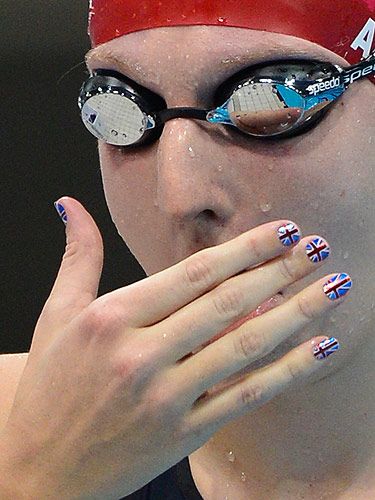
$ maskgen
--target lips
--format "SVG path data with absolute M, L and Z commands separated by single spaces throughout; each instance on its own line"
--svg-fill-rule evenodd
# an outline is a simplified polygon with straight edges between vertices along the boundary
M 265 313 L 281 304 L 285 302 L 285 298 L 281 291 L 274 296 L 260 304 L 257 308 L 242 318 L 238 320 L 225 329 L 217 334 L 208 341 L 203 344 L 198 348 L 190 354 L 195 354 L 201 350 L 208 345 L 214 342 L 222 337 L 228 333 L 239 327 L 246 322 Z

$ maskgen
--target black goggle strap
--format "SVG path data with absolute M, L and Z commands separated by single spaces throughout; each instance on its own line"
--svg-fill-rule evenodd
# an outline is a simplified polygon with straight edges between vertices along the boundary
M 308 81 L 308 85 L 303 85 L 305 86 L 298 85 L 299 90 L 307 97 L 312 95 L 315 96 L 324 92 L 341 88 L 344 90 L 352 83 L 358 80 L 369 76 L 375 72 L 375 52 L 370 57 L 357 64 L 345 69 L 335 66 L 339 74 L 325 78 L 312 83 Z

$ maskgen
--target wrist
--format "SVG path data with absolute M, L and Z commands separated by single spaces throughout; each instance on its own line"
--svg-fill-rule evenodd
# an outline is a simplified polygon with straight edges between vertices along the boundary
M 4 448 L 3 444 L 4 443 L 0 442 L 0 500 L 22 500 L 26 499 L 26 497 L 19 488 L 19 482 L 15 478 L 16 473 L 16 469 L 11 464 L 10 456 Z
M 34 474 L 30 472 L 32 465 L 31 461 L 28 461 L 27 468 L 23 460 L 17 456 L 15 443 L 12 443 L 4 432 L 0 436 L 0 500 L 38 500 L 48 497 L 43 496 L 42 492 L 37 492 L 35 487 L 38 482 Z M 40 488 L 40 481 L 37 487 Z

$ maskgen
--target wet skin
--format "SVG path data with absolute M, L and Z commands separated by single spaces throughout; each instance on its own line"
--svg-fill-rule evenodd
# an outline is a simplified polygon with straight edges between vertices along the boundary
M 374 329 L 375 317 L 374 301 L 375 211 L 373 202 L 375 193 L 374 156 L 375 129 L 374 106 L 375 87 L 367 79 L 354 84 L 316 127 L 303 135 L 285 140 L 263 141 L 245 137 L 228 128 L 189 119 L 175 119 L 166 123 L 161 139 L 149 146 L 124 152 L 99 140 L 99 154 L 106 197 L 116 228 L 149 276 L 204 248 L 227 241 L 247 230 L 271 220 L 287 218 L 298 223 L 304 234 L 320 234 L 328 240 L 332 251 L 329 261 L 319 275 L 309 276 L 288 287 L 283 294 L 288 298 L 329 272 L 348 272 L 355 283 L 351 298 L 337 309 L 309 324 L 256 365 L 265 364 L 315 335 L 337 336 L 343 349 L 311 381 L 311 389 L 281 396 L 278 401 L 243 419 L 244 428 L 262 423 L 277 426 L 283 419 L 297 430 L 301 421 L 288 410 L 303 407 L 304 429 L 315 419 L 314 408 L 338 387 L 334 407 L 317 417 L 334 422 L 342 404 L 341 381 L 346 380 L 345 391 L 354 406 L 340 426 L 352 429 L 339 446 L 326 438 L 326 444 L 320 448 L 324 461 L 334 463 L 347 447 L 355 444 L 365 450 L 365 440 L 353 432 L 353 423 L 363 409 L 363 399 L 352 384 L 351 370 L 356 372 L 355 378 L 368 381 L 361 388 L 373 387 L 373 380 L 367 376 L 374 360 L 369 353 L 375 353 Z M 210 108 L 215 90 L 220 83 L 240 69 L 255 63 L 290 57 L 318 58 L 347 67 L 344 60 L 329 51 L 309 42 L 288 36 L 240 29 L 239 28 L 197 27 L 162 28 L 135 33 L 108 42 L 87 59 L 89 69 L 103 68 L 114 69 L 164 97 L 169 107 L 182 106 Z M 260 481 L 264 470 L 278 463 L 278 455 L 290 442 L 286 431 L 277 431 L 279 449 L 272 434 L 267 436 L 275 458 L 265 457 L 263 467 L 251 462 L 251 450 L 256 448 L 256 439 L 240 432 L 235 423 L 226 429 L 201 452 L 201 464 L 210 459 L 222 473 L 227 466 L 222 458 L 227 445 L 235 449 L 243 471 L 249 468 Z M 323 464 L 313 462 L 315 434 L 311 433 L 311 455 L 304 460 L 297 451 L 303 449 L 303 440 L 296 438 L 294 452 L 299 458 L 298 464 L 291 459 L 285 467 L 285 476 L 297 472 L 308 482 Z M 103 60 L 107 54 L 115 55 L 118 63 Z M 315 395 L 314 403 L 305 397 L 312 389 Z M 202 481 L 202 490 L 209 491 L 208 481 Z M 200 476 L 208 475 L 207 468 L 202 466 Z

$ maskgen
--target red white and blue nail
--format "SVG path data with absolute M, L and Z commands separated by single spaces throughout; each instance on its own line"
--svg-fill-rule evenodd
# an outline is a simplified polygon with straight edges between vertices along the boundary
M 298 228 L 295 224 L 291 223 L 288 223 L 278 228 L 278 236 L 280 240 L 284 246 L 290 246 L 296 243 L 300 240 L 301 236 L 300 232 Z
M 327 242 L 322 238 L 319 237 L 312 240 L 307 244 L 306 249 L 306 253 L 308 257 L 313 263 L 317 263 L 322 261 L 329 257 L 330 253 L 330 248 Z
M 55 202 L 54 205 L 61 219 L 64 223 L 66 226 L 67 222 L 67 215 L 64 207 L 61 203 Z
M 314 357 L 319 360 L 327 358 L 329 356 L 340 349 L 340 345 L 336 338 L 332 337 L 330 338 L 322 341 L 314 347 L 313 352 Z
M 323 290 L 324 292 L 330 300 L 336 300 L 348 293 L 352 286 L 352 281 L 349 275 L 345 273 L 339 273 L 332 277 L 328 282 L 323 285 Z

